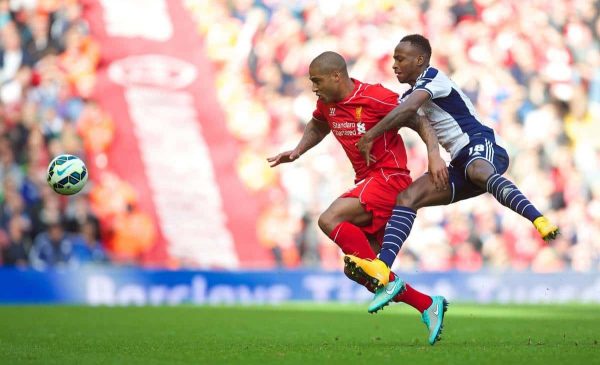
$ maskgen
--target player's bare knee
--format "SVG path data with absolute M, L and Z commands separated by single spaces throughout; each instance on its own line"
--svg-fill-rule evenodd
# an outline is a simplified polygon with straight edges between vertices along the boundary
M 396 205 L 406 207 L 417 210 L 415 208 L 415 199 L 416 195 L 408 189 L 402 192 L 397 196 L 396 201 Z
M 327 234 L 327 226 L 328 226 L 327 222 L 327 218 L 325 213 L 324 213 L 320 215 L 317 222 L 319 227 L 323 232 Z
M 473 163 L 467 168 L 467 172 L 468 176 L 472 183 L 480 187 L 484 187 L 488 179 L 494 172 L 493 168 L 489 164 L 485 163 Z
M 484 187 L 487 180 L 487 177 L 482 177 L 485 175 L 480 175 L 478 174 L 471 177 L 471 181 L 476 185 L 480 187 Z
M 330 234 L 339 223 L 337 218 L 335 214 L 328 210 L 324 211 L 319 217 L 318 221 L 318 225 L 323 232 L 328 235 Z

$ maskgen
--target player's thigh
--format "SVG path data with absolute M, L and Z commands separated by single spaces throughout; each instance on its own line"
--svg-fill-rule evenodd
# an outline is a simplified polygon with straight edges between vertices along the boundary
M 469 180 L 483 190 L 485 188 L 485 184 L 490 176 L 494 174 L 496 170 L 493 164 L 489 161 L 485 159 L 477 159 L 468 165 L 466 172 Z
M 447 190 L 438 191 L 429 175 L 423 175 L 417 179 L 398 195 L 396 202 L 397 205 L 405 206 L 415 210 L 423 207 L 450 204 L 451 200 L 451 190 L 445 189 Z
M 473 143 L 482 142 L 473 146 L 469 144 L 468 148 L 462 150 L 458 158 L 454 161 L 457 169 L 460 170 L 460 165 L 465 164 L 464 172 L 466 179 L 480 190 L 485 191 L 485 185 L 490 176 L 495 173 L 502 174 L 507 170 L 509 163 L 509 157 L 505 149 L 488 139 L 479 139 Z M 482 152 L 480 156 L 473 156 L 471 153 L 477 149 Z
M 319 224 L 325 224 L 329 226 L 334 226 L 330 229 L 334 229 L 336 225 L 342 222 L 346 221 L 358 226 L 368 225 L 372 218 L 372 214 L 366 211 L 363 205 L 358 198 L 350 197 L 340 197 L 335 200 L 321 215 L 319 219 Z

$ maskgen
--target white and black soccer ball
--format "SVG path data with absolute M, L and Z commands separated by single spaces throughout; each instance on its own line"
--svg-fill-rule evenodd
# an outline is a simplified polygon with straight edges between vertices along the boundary
M 56 192 L 62 195 L 72 195 L 78 193 L 85 185 L 88 179 L 88 172 L 84 162 L 81 159 L 73 155 L 63 154 L 54 158 L 50 163 L 48 167 L 47 181 L 50 187 Z

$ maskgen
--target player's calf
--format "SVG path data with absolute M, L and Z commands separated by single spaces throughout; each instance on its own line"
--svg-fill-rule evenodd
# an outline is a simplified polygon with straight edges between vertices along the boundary
M 542 215 L 517 187 L 509 180 L 498 174 L 494 174 L 490 176 L 485 185 L 486 190 L 495 197 L 498 202 L 531 221 L 532 222 Z

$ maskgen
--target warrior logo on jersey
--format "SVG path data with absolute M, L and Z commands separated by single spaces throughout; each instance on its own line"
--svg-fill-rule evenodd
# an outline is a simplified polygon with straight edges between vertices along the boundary
M 329 116 L 335 116 L 335 111 L 336 111 L 335 107 L 331 107 L 330 109 L 329 107 Z

